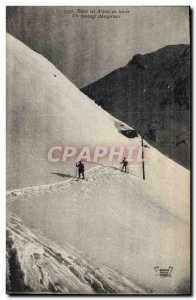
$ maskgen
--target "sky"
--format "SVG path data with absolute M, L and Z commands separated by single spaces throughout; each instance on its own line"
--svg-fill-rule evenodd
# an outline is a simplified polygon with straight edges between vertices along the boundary
M 37 52 L 41 54 L 51 61 L 57 68 L 79 88 L 81 88 L 103 77 L 107 74 L 116 69 L 125 66 L 132 58 L 136 54 L 142 54 L 149 53 L 167 45 L 182 44 L 190 44 L 189 29 L 189 7 L 162 6 L 146 7 L 142 6 L 122 7 L 79 7 L 47 6 L 43 7 L 35 6 L 7 7 L 7 8 L 7 31 Z M 98 15 L 109 15 L 114 16 L 111 18 L 99 18 Z M 99 8 L 110 12 L 105 13 L 98 13 Z M 77 12 L 77 9 L 86 10 L 86 12 Z M 90 9 L 94 9 L 95 13 L 89 13 Z M 124 13 L 119 13 L 119 9 L 125 11 Z M 111 13 L 113 9 L 117 13 Z M 70 14 L 69 10 L 74 10 Z M 94 19 L 91 16 L 96 15 Z

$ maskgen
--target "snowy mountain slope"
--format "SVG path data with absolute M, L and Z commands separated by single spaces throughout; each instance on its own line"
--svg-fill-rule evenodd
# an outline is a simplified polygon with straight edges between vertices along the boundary
M 65 250 L 61 248 L 38 231 L 30 229 L 24 222 L 14 215 L 9 215 L 7 225 L 7 264 L 8 274 L 12 274 L 7 279 L 7 285 L 11 292 L 40 293 L 89 294 L 102 294 L 113 293 L 111 294 L 132 293 L 134 294 L 146 292 L 142 288 L 138 287 L 128 279 L 116 272 L 104 266 L 98 267 L 87 256 L 85 260 L 79 251 L 67 244 Z M 21 274 L 20 281 L 16 276 L 17 272 Z
M 126 142 L 126 138 L 120 135 L 114 124 L 114 119 L 86 96 L 79 91 L 67 78 L 42 56 L 31 50 L 26 46 L 11 36 L 7 34 L 7 167 L 9 175 L 7 179 L 7 188 L 10 189 L 27 186 L 54 182 L 57 178 L 50 174 L 57 168 L 47 162 L 45 158 L 45 154 L 51 145 L 72 145 L 76 146 L 102 144 L 114 144 Z M 63 165 L 62 169 L 68 168 Z
M 7 175 L 7 189 L 9 190 L 50 183 L 63 179 L 53 174 L 58 171 L 70 175 L 75 176 L 75 166 L 74 162 L 66 163 L 52 164 L 47 161 L 45 155 L 50 145 L 73 145 L 77 146 L 86 145 L 125 145 L 129 146 L 134 145 L 141 145 L 141 138 L 128 139 L 120 134 L 116 126 L 117 120 L 102 109 L 83 94 L 61 73 L 50 63 L 40 55 L 36 53 L 11 36 L 7 34 Z M 169 207 L 186 215 L 186 219 L 189 218 L 189 172 L 161 154 L 156 150 L 151 147 L 145 148 L 146 168 L 146 179 L 155 193 L 162 197 L 164 202 L 167 200 Z M 142 176 L 141 164 L 131 165 L 132 173 L 140 177 Z M 178 200 L 173 203 L 176 196 Z M 92 165 L 86 164 L 87 168 Z
M 85 169 L 91 169 L 87 174 L 87 180 L 77 182 L 72 178 L 54 184 L 58 177 L 52 173 L 60 172 L 75 177 L 75 166 L 74 162 L 63 164 L 49 164 L 43 154 L 49 146 L 54 144 L 85 145 L 141 145 L 141 138 L 128 139 L 120 134 L 116 124 L 120 122 L 112 117 L 80 92 L 72 83 L 44 58 L 31 50 L 8 34 L 7 41 L 7 173 L 8 178 L 7 187 L 9 191 L 7 209 L 9 213 L 17 214 L 29 227 L 34 226 L 66 250 L 66 242 L 70 243 L 85 255 L 91 255 L 98 265 L 107 264 L 110 268 L 115 269 L 145 289 L 149 289 L 156 293 L 172 293 L 187 292 L 189 280 L 189 219 L 190 214 L 189 193 L 189 171 L 169 159 L 146 143 L 145 154 L 146 161 L 145 165 L 146 181 L 142 181 L 142 173 L 141 162 L 129 166 L 130 174 L 123 174 L 118 169 L 120 164 L 108 165 L 107 161 L 102 162 L 106 166 L 97 166 L 91 163 L 85 163 Z M 172 278 L 161 278 L 156 274 L 154 269 L 157 265 L 163 268 L 174 267 Z
M 87 176 L 88 180 L 77 182 L 73 180 L 43 189 L 36 189 L 26 192 L 18 192 L 18 196 L 8 195 L 8 211 L 18 214 L 28 224 L 44 232 L 53 240 L 66 249 L 66 241 L 78 247 L 83 253 L 87 253 L 94 258 L 97 264 L 104 263 L 132 279 L 146 290 L 150 287 L 151 292 L 160 293 L 170 292 L 174 293 L 179 292 L 181 284 L 187 281 L 189 276 L 189 224 L 165 209 L 164 205 L 153 196 L 148 189 L 148 185 L 139 178 L 128 174 L 123 174 L 119 170 L 108 167 L 95 167 Z M 171 265 L 176 269 L 173 277 L 165 280 L 156 277 L 154 269 L 156 265 L 167 268 Z

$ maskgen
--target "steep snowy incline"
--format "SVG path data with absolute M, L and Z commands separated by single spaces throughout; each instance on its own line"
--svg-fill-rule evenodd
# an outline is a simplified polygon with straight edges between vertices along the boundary
M 35 52 L 13 37 L 8 34 L 7 37 L 7 174 L 9 174 L 7 181 L 7 188 L 10 189 L 47 183 L 51 183 L 59 177 L 51 175 L 57 168 L 46 160 L 45 154 L 51 145 L 71 145 L 75 146 L 100 144 L 98 145 L 126 143 L 126 138 L 120 135 L 114 124 L 115 119 L 77 89 L 67 78 L 42 56 Z M 57 167 L 61 170 L 69 169 L 69 164 L 61 164 Z M 71 166 L 73 170 L 73 162 Z

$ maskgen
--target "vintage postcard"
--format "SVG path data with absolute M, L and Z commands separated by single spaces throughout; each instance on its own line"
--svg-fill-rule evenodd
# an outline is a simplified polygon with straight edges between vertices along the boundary
M 186 6 L 100 6 L 6 6 L 6 94 L 7 160 L 6 221 L 7 225 L 6 244 L 6 290 L 8 294 L 127 295 L 191 295 L 191 210 L 190 182 L 191 174 L 191 119 L 191 83 L 190 8 Z

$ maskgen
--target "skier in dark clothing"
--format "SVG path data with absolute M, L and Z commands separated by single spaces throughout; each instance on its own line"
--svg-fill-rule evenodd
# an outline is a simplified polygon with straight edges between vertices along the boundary
M 124 169 L 126 173 L 127 169 L 128 162 L 125 157 L 124 158 L 121 163 L 122 165 L 122 173 L 123 171 Z
M 80 160 L 79 164 L 76 164 L 77 169 L 78 167 L 79 179 L 81 174 L 82 174 L 82 176 L 83 180 L 84 178 L 84 165 Z

